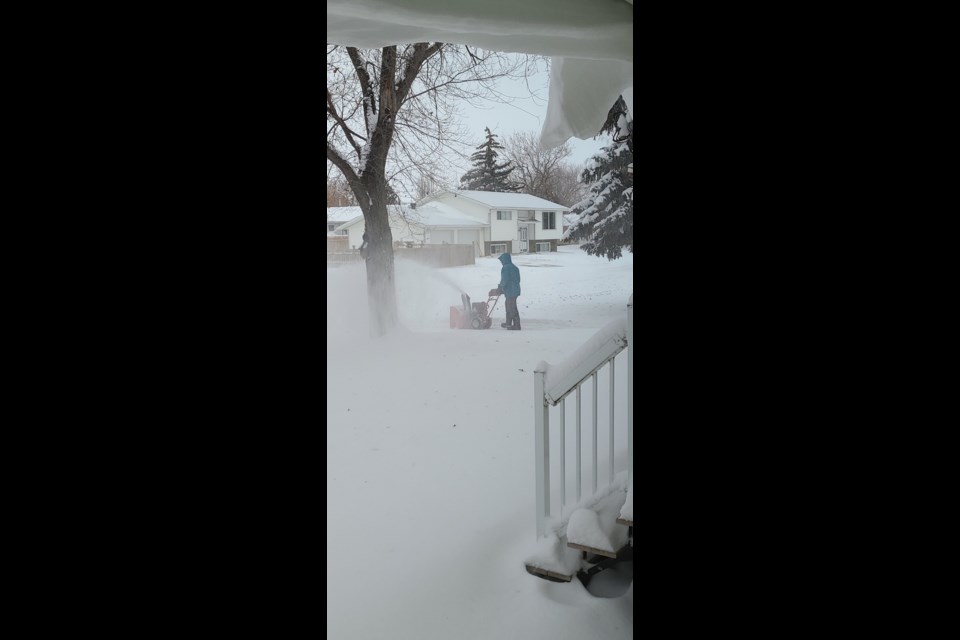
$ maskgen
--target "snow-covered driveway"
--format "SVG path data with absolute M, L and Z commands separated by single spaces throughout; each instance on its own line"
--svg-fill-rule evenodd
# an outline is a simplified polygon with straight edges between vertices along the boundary
M 499 281 L 500 264 L 495 257 L 477 258 L 477 265 L 436 270 L 405 262 L 397 263 L 397 286 L 402 328 L 385 339 L 373 340 L 367 335 L 365 277 L 362 264 L 328 268 L 327 403 L 328 638 L 422 640 L 541 638 L 626 638 L 632 634 L 632 590 L 621 598 L 594 598 L 578 583 L 554 584 L 527 575 L 521 562 L 535 541 L 532 410 L 533 368 L 540 359 L 558 363 L 612 318 L 622 314 L 633 286 L 632 253 L 615 262 L 589 256 L 576 247 L 561 247 L 559 252 L 514 257 L 521 273 L 522 294 L 518 301 L 523 331 L 513 332 L 498 328 L 505 315 L 501 297 L 491 330 L 449 330 L 449 306 L 459 305 L 461 289 L 480 302 Z

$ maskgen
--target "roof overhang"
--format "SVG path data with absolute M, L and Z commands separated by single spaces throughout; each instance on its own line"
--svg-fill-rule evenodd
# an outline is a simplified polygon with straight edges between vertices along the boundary
M 429 41 L 467 44 L 497 51 L 528 53 L 552 56 L 547 114 L 541 132 L 541 142 L 548 148 L 556 147 L 572 137 L 588 140 L 597 134 L 617 96 L 622 95 L 629 111 L 633 113 L 633 0 L 486 0 L 480 3 L 473 0 L 327 0 L 327 43 L 369 48 Z

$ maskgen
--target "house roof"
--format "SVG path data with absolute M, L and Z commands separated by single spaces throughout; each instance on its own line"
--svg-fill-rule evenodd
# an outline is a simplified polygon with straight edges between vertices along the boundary
M 394 205 L 388 206 L 388 214 L 392 222 L 399 223 L 398 217 L 402 213 L 404 222 L 410 224 L 431 227 L 486 228 L 489 224 L 463 213 L 444 203 L 438 202 L 432 202 L 421 207 L 414 208 Z M 339 225 L 335 230 L 339 231 L 349 229 L 363 220 L 361 213 Z M 342 207 L 336 209 L 356 209 L 359 213 L 360 207 Z M 348 213 L 344 212 L 342 217 L 347 217 Z
M 457 197 L 465 197 L 490 208 L 521 209 L 568 210 L 568 207 L 528 194 L 466 190 L 445 191 L 427 198 L 420 202 L 429 202 L 440 195 L 453 194 Z
M 430 202 L 409 212 L 411 221 L 417 222 L 427 227 L 450 227 L 473 228 L 487 228 L 489 224 L 459 211 L 445 203 L 439 202 Z
M 362 211 L 360 206 L 349 206 L 345 207 L 327 207 L 327 222 L 339 222 L 341 223 L 350 221 L 358 216 L 362 216 Z
M 333 231 L 342 231 L 351 227 L 363 221 L 363 210 L 359 207 L 327 207 L 327 219 L 331 222 L 343 222 Z M 393 204 L 387 204 L 387 215 L 395 222 L 400 215 L 406 218 L 416 220 L 413 214 L 414 210 L 405 205 Z

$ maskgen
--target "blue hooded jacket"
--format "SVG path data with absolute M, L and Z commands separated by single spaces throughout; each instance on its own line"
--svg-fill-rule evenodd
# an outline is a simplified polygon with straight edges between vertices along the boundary
M 511 257 L 509 253 L 504 253 L 499 256 L 499 259 L 503 265 L 501 272 L 501 281 L 499 287 L 503 292 L 506 297 L 519 297 L 521 292 L 520 283 L 520 276 L 518 267 L 512 263 Z

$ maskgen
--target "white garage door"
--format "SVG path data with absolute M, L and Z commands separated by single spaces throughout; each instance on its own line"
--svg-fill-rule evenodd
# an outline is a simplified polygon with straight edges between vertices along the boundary
M 458 244 L 470 244 L 480 241 L 479 234 L 479 230 L 458 230 Z
M 452 230 L 432 230 L 430 236 L 430 244 L 441 244 L 445 243 L 450 244 L 454 242 Z

